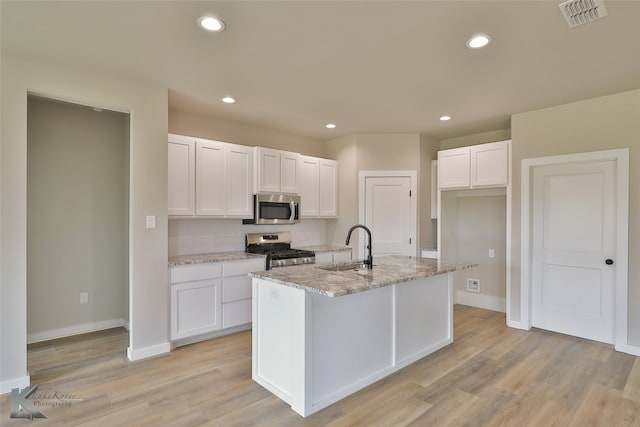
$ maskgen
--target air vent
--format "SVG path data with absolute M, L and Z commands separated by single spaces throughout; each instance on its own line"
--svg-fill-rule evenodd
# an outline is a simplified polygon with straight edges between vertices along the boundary
M 560 4 L 559 7 L 569 26 L 571 28 L 592 22 L 603 17 L 607 16 L 608 13 L 604 4 L 604 0 L 570 0 Z

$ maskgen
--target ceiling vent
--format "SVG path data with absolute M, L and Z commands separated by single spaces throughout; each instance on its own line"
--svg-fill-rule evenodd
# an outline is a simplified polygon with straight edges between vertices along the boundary
M 592 22 L 603 17 L 607 16 L 608 13 L 604 4 L 604 0 L 570 0 L 560 4 L 559 7 L 569 26 L 571 28 Z

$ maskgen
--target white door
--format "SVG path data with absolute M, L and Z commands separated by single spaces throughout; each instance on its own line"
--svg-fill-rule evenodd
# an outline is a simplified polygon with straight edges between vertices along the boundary
M 411 196 L 411 178 L 407 176 L 397 177 L 373 177 L 367 176 L 365 180 L 365 215 L 364 224 L 371 229 L 373 239 L 372 248 L 373 256 L 380 255 L 399 255 L 414 256 L 413 243 L 415 239 L 411 222 L 412 201 Z M 365 242 L 364 236 L 360 241 Z
M 615 161 L 595 161 L 535 167 L 533 174 L 532 246 L 532 326 L 608 343 L 614 343 L 614 301 L 616 209 Z

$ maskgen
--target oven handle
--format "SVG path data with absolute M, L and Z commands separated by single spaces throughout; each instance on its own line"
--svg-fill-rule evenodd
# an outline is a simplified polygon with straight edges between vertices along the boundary
M 289 219 L 289 223 L 293 223 L 295 216 L 295 203 L 293 199 L 290 199 L 289 205 L 290 203 L 290 208 L 291 214 Z

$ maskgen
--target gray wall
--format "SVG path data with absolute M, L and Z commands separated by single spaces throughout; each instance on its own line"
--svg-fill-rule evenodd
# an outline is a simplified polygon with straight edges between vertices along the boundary
M 69 67 L 50 62 L 13 56 L 3 51 L 0 72 L 1 79 L 0 158 L 0 230 L 1 234 L 0 293 L 0 393 L 8 392 L 14 387 L 23 387 L 29 383 L 26 351 L 27 329 L 27 248 L 27 96 L 29 92 L 56 99 L 130 113 L 130 205 L 129 222 L 130 340 L 128 353 L 134 359 L 169 351 L 169 316 L 167 264 L 167 154 L 166 145 L 168 100 L 167 89 L 146 81 L 111 75 L 75 67 Z M 146 215 L 156 215 L 157 229 L 145 229 Z
M 513 221 L 512 226 L 512 289 L 511 310 L 515 320 L 520 319 L 520 243 L 521 163 L 522 159 L 630 147 L 629 233 L 629 253 L 628 340 L 631 345 L 640 346 L 640 158 L 640 89 L 529 112 L 512 115 L 512 163 L 513 167 L 512 204 Z
M 111 325 L 116 326 L 128 318 L 128 222 L 129 170 L 128 159 L 129 141 L 128 114 L 110 111 L 96 112 L 91 108 L 29 96 L 28 110 L 27 207 L 28 211 L 27 234 L 27 321 L 29 341 L 54 338 L 76 332 L 86 332 Z M 89 292 L 89 303 L 81 305 L 79 301 L 80 292 Z
M 169 110 L 169 132 L 184 135 L 250 146 L 262 146 L 286 151 L 290 151 L 316 157 L 327 158 L 325 144 L 321 141 L 267 128 L 235 122 L 189 112 Z

